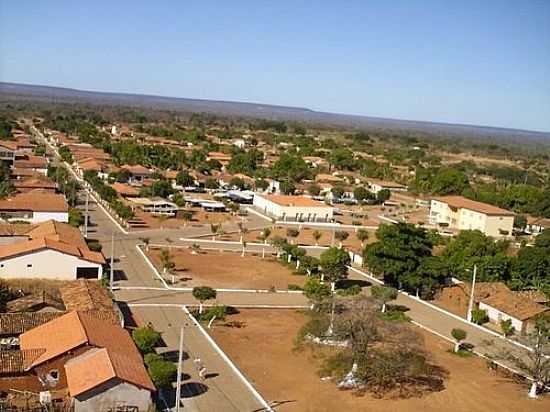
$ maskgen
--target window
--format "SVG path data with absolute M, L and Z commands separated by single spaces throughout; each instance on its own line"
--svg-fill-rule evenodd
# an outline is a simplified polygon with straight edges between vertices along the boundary
M 31 268 L 32 266 L 32 264 L 27 264 L 27 268 Z
M 57 369 L 53 369 L 48 372 L 48 377 L 53 380 L 55 381 L 59 380 L 59 371 Z

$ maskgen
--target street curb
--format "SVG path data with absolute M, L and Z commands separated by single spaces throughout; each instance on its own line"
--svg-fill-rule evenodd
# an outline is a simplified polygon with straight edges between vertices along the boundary
M 245 385 L 252 393 L 260 403 L 264 407 L 266 411 L 270 412 L 274 412 L 274 411 L 267 402 L 254 387 L 252 384 L 217 344 L 214 340 L 205 330 L 189 311 L 186 306 L 183 306 L 183 310 L 188 316 L 194 324 L 206 338 L 212 346 L 224 360 L 243 382 Z

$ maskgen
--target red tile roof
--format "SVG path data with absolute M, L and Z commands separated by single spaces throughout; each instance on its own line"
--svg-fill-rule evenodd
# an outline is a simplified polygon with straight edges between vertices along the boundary
M 464 197 L 460 196 L 447 196 L 443 197 L 437 197 L 433 199 L 447 204 L 451 207 L 460 209 L 461 208 L 467 209 L 488 215 L 505 216 L 514 216 L 514 213 L 510 211 L 488 204 L 468 199 Z
M 18 194 L 8 199 L 0 200 L 0 211 L 23 211 L 46 212 L 67 212 L 69 207 L 63 195 L 44 192 L 30 192 Z

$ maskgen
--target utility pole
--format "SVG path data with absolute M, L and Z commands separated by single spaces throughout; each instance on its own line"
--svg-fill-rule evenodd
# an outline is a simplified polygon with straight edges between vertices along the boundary
M 178 361 L 177 376 L 176 399 L 176 412 L 180 412 L 181 394 L 181 382 L 182 371 L 183 349 L 184 327 L 182 325 L 180 332 L 179 352 Z
M 110 267 L 110 277 L 109 288 L 111 293 L 113 292 L 114 274 L 114 231 L 112 232 L 111 243 L 111 248 Z
M 477 269 L 477 265 L 475 263 L 473 270 L 473 276 L 472 280 L 470 297 L 469 301 L 467 317 L 467 321 L 470 322 L 472 321 L 472 314 L 474 303 L 474 293 L 476 278 Z
M 85 212 L 85 220 L 84 235 L 87 239 L 88 233 L 88 226 L 89 202 L 89 193 L 87 189 L 86 190 Z

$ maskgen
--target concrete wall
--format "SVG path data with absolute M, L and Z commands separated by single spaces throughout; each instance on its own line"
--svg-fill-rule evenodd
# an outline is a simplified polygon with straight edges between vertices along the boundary
M 139 412 L 147 412 L 151 404 L 151 394 L 148 390 L 142 389 L 129 383 L 123 382 L 117 379 L 112 380 L 89 391 L 74 397 L 74 412 L 99 412 L 106 411 L 117 406 L 125 405 L 138 407 Z
M 501 320 L 506 320 L 511 319 L 512 325 L 518 333 L 522 331 L 523 327 L 523 322 L 513 317 L 508 315 L 505 313 L 482 302 L 479 302 L 479 309 L 485 310 L 488 316 L 490 321 L 498 325 L 499 325 Z
M 98 278 L 102 278 L 102 265 L 82 260 L 74 256 L 65 254 L 51 249 L 45 249 L 39 251 L 0 260 L 0 277 L 5 278 L 42 278 L 51 279 L 72 280 L 76 279 L 76 273 L 77 267 L 98 268 Z
M 485 214 L 474 211 L 467 209 L 461 208 L 463 209 L 459 209 L 458 218 L 458 228 L 461 230 L 478 230 L 485 233 L 486 221 L 487 217 Z
M 68 223 L 68 212 L 34 212 L 33 215 L 32 223 L 37 223 L 44 222 L 50 220 L 54 220 L 56 221 Z

